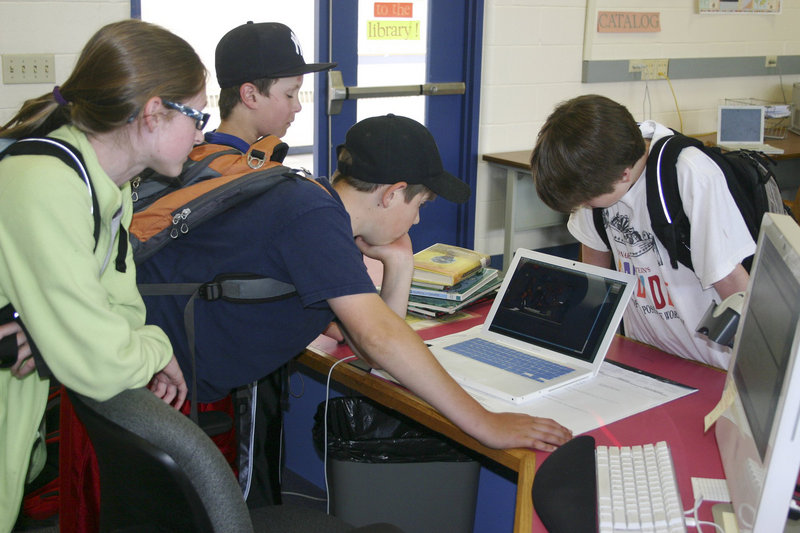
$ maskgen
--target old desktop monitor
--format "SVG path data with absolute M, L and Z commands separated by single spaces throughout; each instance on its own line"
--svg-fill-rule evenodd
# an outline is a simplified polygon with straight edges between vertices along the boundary
M 766 214 L 762 225 L 741 319 L 737 331 L 732 361 L 729 370 L 736 392 L 733 403 L 716 423 L 716 435 L 734 511 L 740 533 L 774 533 L 783 531 L 800 466 L 800 365 L 797 355 L 800 350 L 800 227 L 790 216 Z
M 741 105 L 719 105 L 718 112 L 717 146 L 727 150 L 736 150 L 745 149 L 759 151 L 770 154 L 781 154 L 785 151 L 780 148 L 764 143 L 765 106 Z

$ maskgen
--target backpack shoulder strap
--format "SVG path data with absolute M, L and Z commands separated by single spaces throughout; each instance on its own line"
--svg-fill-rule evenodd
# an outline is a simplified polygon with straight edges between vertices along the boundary
M 238 159 L 243 154 L 238 150 L 229 146 L 210 143 L 204 143 L 194 147 L 190 153 L 182 171 L 178 178 L 181 184 L 190 184 L 196 176 L 209 167 L 216 159 L 221 158 Z
M 288 153 L 289 146 L 278 137 L 273 135 L 268 135 L 263 137 L 251 145 L 250 149 L 248 150 L 247 155 L 257 160 L 267 160 L 282 163 Z
M 94 221 L 94 232 L 95 250 L 98 242 L 101 223 L 99 206 L 85 162 L 79 150 L 65 141 L 45 137 L 47 138 L 27 138 L 18 140 L 9 146 L 0 154 L 0 158 L 7 156 L 20 155 L 46 155 L 58 158 L 77 173 L 78 177 L 83 180 L 87 187 L 88 193 L 92 203 L 91 213 Z
M 172 240 L 177 238 L 222 212 L 235 206 L 245 200 L 264 193 L 281 182 L 297 176 L 286 167 L 275 163 L 269 163 L 268 167 L 246 173 L 221 176 L 207 179 L 169 191 L 139 211 L 135 211 L 129 230 L 136 264 L 145 261 Z
M 268 135 L 253 143 L 245 154 L 227 145 L 208 143 L 199 145 L 193 149 L 180 177 L 181 185 L 187 185 L 205 177 L 213 177 L 246 172 L 259 169 L 270 162 L 282 163 L 288 151 L 288 145 L 273 135 Z
M 598 234 L 610 251 L 610 243 L 608 235 L 605 226 L 604 222 L 603 217 L 604 208 L 594 207 L 596 208 L 592 208 L 592 215 L 595 229 Z
M 677 268 L 679 262 L 692 269 L 690 246 L 689 220 L 684 211 L 678 186 L 676 165 L 679 154 L 685 148 L 691 146 L 702 149 L 702 141 L 676 133 L 671 136 L 663 137 L 651 145 L 646 167 L 646 190 L 647 206 L 653 230 L 667 250 L 672 268 Z
M 244 153 L 229 145 L 213 143 L 205 143 L 195 146 L 184 163 L 178 178 L 162 176 L 148 168 L 131 181 L 131 194 L 134 205 L 134 212 L 142 211 L 165 195 L 209 179 L 248 172 L 258 169 L 280 165 L 288 151 L 288 145 L 275 136 L 269 135 L 256 142 Z

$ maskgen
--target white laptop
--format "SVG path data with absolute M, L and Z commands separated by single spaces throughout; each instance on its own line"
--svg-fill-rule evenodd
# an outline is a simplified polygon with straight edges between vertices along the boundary
M 783 149 L 764 143 L 764 130 L 765 108 L 761 106 L 739 105 L 720 105 L 718 111 L 717 146 L 729 151 L 743 149 L 759 151 L 768 154 L 784 154 Z
M 452 377 L 463 386 L 517 404 L 524 403 L 548 391 L 596 375 L 611 343 L 634 289 L 636 278 L 630 275 L 525 249 L 518 249 L 484 324 L 466 331 L 429 341 L 431 351 Z M 508 362 L 495 362 L 495 355 L 465 355 L 458 353 L 473 348 L 505 351 L 513 350 L 524 365 L 541 362 L 544 368 L 532 371 L 527 369 L 507 370 Z

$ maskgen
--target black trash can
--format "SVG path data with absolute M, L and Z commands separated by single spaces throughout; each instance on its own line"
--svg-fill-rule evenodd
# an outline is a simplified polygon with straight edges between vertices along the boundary
M 339 397 L 331 399 L 328 405 L 327 452 L 329 496 L 332 514 L 356 526 L 379 522 L 392 523 L 405 531 L 419 533 L 469 533 L 473 532 L 480 464 L 441 436 L 364 397 Z M 314 443 L 320 455 L 325 448 L 324 412 L 325 402 L 318 406 L 313 429 Z

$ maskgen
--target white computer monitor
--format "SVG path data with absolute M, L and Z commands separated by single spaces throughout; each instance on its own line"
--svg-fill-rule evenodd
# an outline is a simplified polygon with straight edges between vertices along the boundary
M 736 392 L 733 403 L 717 421 L 715 431 L 730 494 L 740 533 L 774 533 L 783 531 L 800 466 L 800 352 L 800 227 L 790 216 L 766 214 L 763 221 L 741 318 L 737 330 L 732 361 L 729 370 Z
M 756 143 L 760 144 L 764 142 L 764 132 L 765 110 L 764 106 L 742 105 L 719 105 L 718 112 L 717 145 L 722 145 L 730 143 Z

